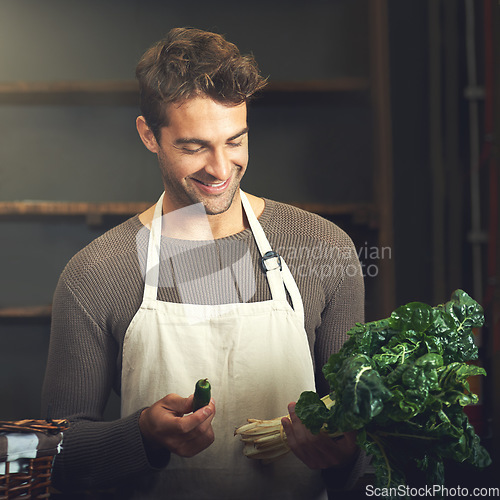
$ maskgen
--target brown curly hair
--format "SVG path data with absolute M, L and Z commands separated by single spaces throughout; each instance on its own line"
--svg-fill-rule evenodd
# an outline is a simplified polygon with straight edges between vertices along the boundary
M 169 124 L 165 110 L 167 103 L 180 102 L 198 95 L 205 95 L 217 101 L 234 105 L 246 102 L 267 84 L 266 80 L 261 76 L 253 55 L 242 55 L 236 45 L 227 41 L 222 35 L 193 28 L 174 28 L 166 36 L 147 50 L 137 65 L 136 71 L 140 92 L 140 109 L 149 127 L 158 139 L 160 127 Z

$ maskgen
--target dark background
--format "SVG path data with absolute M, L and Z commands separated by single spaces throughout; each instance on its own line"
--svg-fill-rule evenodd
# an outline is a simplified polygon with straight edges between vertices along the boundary
M 487 324 L 478 336 L 482 363 L 488 370 L 487 382 L 476 383 L 481 398 L 476 425 L 493 453 L 498 447 L 498 404 L 493 396 L 499 389 L 498 291 L 494 266 L 499 261 L 494 239 L 499 208 L 494 206 L 498 185 L 488 176 L 498 168 L 499 106 L 499 7 L 496 1 L 472 1 L 477 85 L 484 92 L 488 68 L 494 71 L 493 99 L 478 98 L 478 126 L 474 129 L 466 90 L 470 85 L 467 72 L 467 1 L 451 0 L 390 0 L 375 3 L 387 10 L 390 113 L 391 191 L 393 241 L 390 256 L 394 271 L 393 306 L 416 300 L 435 304 L 447 300 L 454 288 L 462 288 L 485 305 Z M 246 4 L 219 0 L 208 2 L 110 1 L 0 0 L 0 82 L 109 81 L 133 81 L 135 65 L 144 50 L 174 26 L 191 26 L 222 32 L 244 52 L 253 52 L 263 72 L 273 82 L 323 81 L 340 77 L 370 78 L 370 0 L 256 1 Z M 16 102 L 0 92 L 0 202 L 23 200 L 77 201 L 155 201 L 162 189 L 154 157 L 144 148 L 135 131 L 136 104 L 89 103 L 38 99 Z M 377 171 L 373 161 L 375 133 L 369 92 L 268 93 L 254 103 L 250 111 L 250 165 L 243 186 L 249 192 L 287 202 L 335 204 L 373 202 Z M 49 304 L 60 273 L 72 255 L 118 220 L 108 220 L 97 228 L 77 218 L 0 217 L 0 309 Z M 50 332 L 50 318 L 0 318 L 0 419 L 39 418 L 40 395 Z M 358 247 L 377 245 L 377 228 L 348 215 L 327 216 L 351 233 Z M 471 171 L 478 171 L 480 230 L 472 233 Z M 368 320 L 388 314 L 370 302 L 377 289 L 371 277 L 366 277 Z M 488 61 L 486 24 L 493 24 L 494 68 Z M 471 158 L 471 131 L 477 129 L 480 157 Z M 496 129 L 484 125 L 489 105 L 496 119 Z M 473 265 L 473 242 L 481 258 L 478 268 Z M 116 415 L 114 398 L 108 417 Z M 377 281 L 392 280 L 382 274 Z

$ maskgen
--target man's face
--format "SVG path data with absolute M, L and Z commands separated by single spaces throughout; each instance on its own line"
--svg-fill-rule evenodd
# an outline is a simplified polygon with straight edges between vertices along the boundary
M 193 204 L 202 203 L 208 215 L 222 214 L 230 208 L 248 164 L 248 136 L 246 103 L 238 105 L 227 106 L 205 97 L 196 97 L 179 104 L 170 104 L 167 109 L 168 126 L 161 127 L 157 153 L 161 172 L 165 187 L 165 198 L 164 207 L 168 212 Z

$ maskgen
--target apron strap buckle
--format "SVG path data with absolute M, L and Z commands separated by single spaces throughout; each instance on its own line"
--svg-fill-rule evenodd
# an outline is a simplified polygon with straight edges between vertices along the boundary
M 280 272 L 282 269 L 281 257 L 280 256 L 277 252 L 273 251 L 268 251 L 262 256 L 261 261 L 261 265 L 264 272 L 266 272 L 274 270 L 278 268 L 279 267 Z M 268 267 L 267 261 L 271 259 L 276 259 L 274 263 L 278 264 L 273 267 Z

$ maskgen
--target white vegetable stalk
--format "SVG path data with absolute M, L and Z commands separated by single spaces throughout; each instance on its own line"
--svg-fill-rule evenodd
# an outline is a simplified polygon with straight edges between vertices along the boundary
M 247 423 L 235 429 L 234 436 L 239 435 L 244 444 L 243 453 L 246 457 L 261 460 L 265 463 L 270 463 L 286 455 L 290 450 L 287 440 L 281 421 L 283 417 L 278 417 L 271 420 L 247 419 Z M 331 408 L 334 403 L 328 395 L 321 399 L 327 408 Z M 286 417 L 290 418 L 288 414 Z

